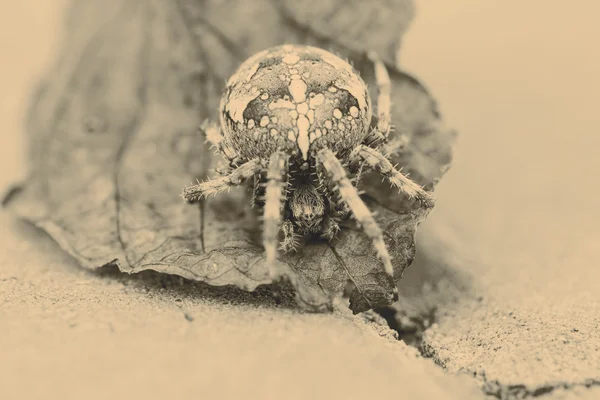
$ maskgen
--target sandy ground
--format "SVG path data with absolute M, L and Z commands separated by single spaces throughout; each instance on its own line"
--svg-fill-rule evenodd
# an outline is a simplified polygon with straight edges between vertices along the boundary
M 240 294 L 161 283 L 155 277 L 129 280 L 112 273 L 96 275 L 81 270 L 41 233 L 3 214 L 0 258 L 0 399 L 58 398 L 158 398 L 235 397 L 256 398 L 362 398 L 375 395 L 411 398 L 484 398 L 484 392 L 497 397 L 536 396 L 555 399 L 600 399 L 600 234 L 595 171 L 600 171 L 597 105 L 600 101 L 600 62 L 593 39 L 600 37 L 599 3 L 585 0 L 569 10 L 561 3 L 509 1 L 495 4 L 473 0 L 452 1 L 418 1 L 419 13 L 405 40 L 402 63 L 426 82 L 438 98 L 447 121 L 461 132 L 455 164 L 437 189 L 438 205 L 420 231 L 421 255 L 402 283 L 404 305 L 435 312 L 436 323 L 426 332 L 423 343 L 433 360 L 419 358 L 416 350 L 390 338 L 391 332 L 340 311 L 330 315 L 305 315 L 285 306 L 275 306 L 269 296 Z M 26 166 L 20 125 L 29 89 L 56 51 L 62 1 L 32 0 L 3 4 L 0 41 L 3 52 L 0 103 L 1 128 L 0 187 L 24 177 Z

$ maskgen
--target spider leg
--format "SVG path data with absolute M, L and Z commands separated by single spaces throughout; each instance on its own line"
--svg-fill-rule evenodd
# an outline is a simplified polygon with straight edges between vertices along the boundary
M 331 215 L 326 218 L 323 221 L 321 232 L 321 237 L 329 241 L 333 240 L 333 239 L 340 230 L 338 222 L 334 216 Z
M 340 198 L 339 193 L 334 190 L 333 186 L 323 171 L 319 170 L 317 171 L 318 183 L 318 189 L 322 196 L 327 199 L 327 211 L 322 220 L 320 228 L 320 237 L 329 241 L 333 240 L 340 230 L 340 221 L 345 218 L 349 212 L 347 204 Z
M 385 155 L 390 156 L 401 154 L 406 148 L 408 144 L 408 137 L 404 134 L 396 136 L 383 145 L 380 149 Z
M 285 197 L 285 190 L 287 186 L 286 178 L 288 169 L 288 160 L 289 156 L 285 153 L 280 151 L 276 151 L 270 157 L 267 175 L 267 180 L 265 196 L 263 242 L 266 254 L 266 261 L 271 278 L 276 278 L 276 271 L 275 267 L 277 259 L 278 236 L 282 218 L 282 214 Z
M 211 143 L 211 148 L 215 148 L 218 152 L 221 155 L 228 161 L 230 165 L 236 166 L 240 164 L 239 156 L 223 135 L 220 129 L 216 123 L 206 120 L 199 128 L 200 133 L 206 138 L 206 142 Z
M 251 203 L 252 208 L 261 208 L 264 206 L 265 192 L 265 186 L 264 182 L 266 181 L 264 171 L 262 171 L 254 175 L 254 179 L 252 192 Z
M 377 121 L 375 116 L 371 123 L 371 127 L 367 135 L 363 139 L 362 143 L 370 147 L 375 148 L 379 148 L 382 144 L 386 142 L 386 138 L 383 134 L 378 131 L 377 126 Z
M 365 161 L 371 167 L 376 170 L 409 198 L 418 201 L 420 205 L 426 208 L 432 208 L 435 202 L 432 196 L 416 183 L 397 170 L 385 156 L 377 150 L 364 145 L 358 145 L 352 152 L 350 156 L 352 162 L 358 162 Z
M 391 83 L 389 75 L 384 64 L 375 52 L 369 52 L 368 57 L 374 65 L 376 83 L 378 90 L 377 109 L 378 113 L 377 117 L 378 117 L 377 129 L 386 139 L 388 136 L 390 131 L 391 119 Z
M 353 186 L 344 169 L 342 164 L 336 157 L 332 151 L 326 148 L 319 151 L 317 157 L 320 164 L 327 173 L 329 178 L 336 186 L 341 198 L 347 205 L 367 236 L 371 239 L 379 257 L 383 264 L 384 270 L 393 285 L 396 295 L 397 291 L 394 279 L 394 273 L 390 257 L 383 238 L 383 232 L 376 222 L 372 214 L 360 197 L 357 189 Z
M 282 225 L 281 229 L 283 233 L 283 239 L 279 248 L 281 250 L 285 253 L 296 250 L 299 244 L 299 236 L 295 233 L 294 228 L 293 222 L 289 221 L 284 221 Z
M 389 75 L 385 66 L 375 52 L 368 52 L 368 59 L 373 63 L 375 75 L 376 84 L 378 91 L 377 106 L 377 115 L 373 119 L 370 130 L 363 140 L 363 144 L 373 148 L 377 148 L 387 141 L 391 130 L 391 83 Z
M 262 166 L 259 159 L 255 159 L 247 162 L 234 169 L 229 175 L 208 180 L 194 185 L 188 186 L 183 189 L 182 196 L 186 201 L 192 203 L 197 202 L 203 197 L 213 194 L 215 195 L 222 191 L 241 184 L 246 179 L 250 178 L 260 172 Z

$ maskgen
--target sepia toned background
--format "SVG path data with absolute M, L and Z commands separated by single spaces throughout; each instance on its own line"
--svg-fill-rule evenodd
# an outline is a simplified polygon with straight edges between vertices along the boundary
M 155 293 L 148 293 L 83 273 L 43 235 L 25 228 L 3 212 L 0 257 L 0 398 L 41 398 L 105 397 L 109 395 L 154 396 L 192 396 L 204 390 L 262 398 L 279 392 L 296 399 L 318 394 L 424 396 L 431 398 L 484 398 L 475 381 L 453 373 L 485 371 L 488 395 L 497 387 L 521 384 L 532 390 L 547 388 L 546 398 L 600 398 L 600 267 L 600 223 L 598 175 L 600 171 L 600 57 L 598 50 L 600 3 L 590 0 L 571 3 L 541 1 L 419 0 L 416 17 L 402 44 L 401 66 L 421 79 L 438 99 L 443 117 L 460 135 L 452 168 L 435 191 L 439 203 L 419 232 L 419 244 L 431 258 L 448 258 L 447 272 L 464 276 L 484 300 L 483 305 L 448 311 L 426 340 L 437 352 L 434 357 L 447 371 L 426 360 L 414 358 L 416 350 L 376 337 L 356 327 L 349 316 L 315 316 L 251 307 L 237 307 L 186 297 L 178 302 Z M 65 0 L 28 0 L 0 4 L 0 91 L 0 189 L 26 177 L 25 143 L 21 125 L 32 86 L 58 54 Z M 408 283 L 420 280 L 412 266 L 406 277 Z

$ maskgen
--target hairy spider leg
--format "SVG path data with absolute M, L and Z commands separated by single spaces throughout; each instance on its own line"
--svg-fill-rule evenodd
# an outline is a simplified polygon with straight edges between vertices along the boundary
M 337 218 L 331 215 L 329 215 L 323 220 L 321 232 L 321 237 L 329 241 L 333 240 L 337 234 L 340 230 L 339 224 L 338 220 L 341 218 L 337 217 Z
M 406 134 L 398 134 L 379 147 L 380 151 L 385 155 L 389 157 L 390 156 L 402 154 L 405 150 L 408 144 L 408 139 Z
M 276 266 L 279 230 L 281 225 L 285 195 L 285 191 L 287 187 L 288 156 L 285 152 L 279 151 L 275 151 L 270 157 L 267 174 L 267 179 L 265 196 L 264 219 L 263 242 L 266 254 L 266 261 L 269 272 L 271 278 L 276 278 L 277 271 Z
M 299 235 L 295 234 L 294 226 L 293 222 L 287 220 L 282 223 L 281 229 L 283 233 L 283 238 L 279 248 L 281 250 L 285 253 L 296 250 L 299 244 Z
M 377 113 L 372 124 L 372 129 L 368 132 L 363 141 L 364 144 L 377 149 L 382 144 L 387 142 L 391 128 L 391 81 L 387 70 L 384 64 L 375 52 L 368 52 L 368 58 L 373 64 L 375 75 L 376 84 L 378 92 L 377 103 L 376 105 Z
M 434 198 L 420 186 L 416 183 L 397 170 L 385 156 L 377 150 L 364 145 L 359 145 L 351 152 L 350 159 L 354 162 L 366 162 L 368 166 L 378 171 L 381 175 L 389 180 L 391 184 L 410 199 L 415 200 L 424 208 L 432 208 L 435 203 Z
M 367 236 L 371 239 L 379 257 L 383 264 L 384 270 L 388 277 L 394 289 L 394 294 L 397 295 L 397 290 L 394 278 L 394 273 L 390 256 L 385 244 L 382 231 L 376 222 L 372 214 L 360 197 L 358 192 L 349 179 L 341 162 L 330 149 L 325 148 L 319 151 L 317 158 L 320 164 L 328 175 L 328 177 L 336 186 L 342 200 L 348 205 L 351 212 Z
M 214 122 L 207 120 L 199 127 L 200 132 L 205 138 L 207 142 L 211 144 L 211 148 L 213 147 L 218 150 L 219 154 L 228 161 L 230 165 L 239 165 L 239 156 L 232 146 L 230 145 L 222 134 L 218 125 Z
M 369 52 L 368 57 L 374 65 L 376 85 L 378 90 L 377 111 L 378 122 L 377 127 L 378 131 L 386 138 L 388 137 L 390 131 L 391 121 L 391 83 L 389 75 L 384 64 L 375 52 Z
M 341 199 L 340 194 L 332 187 L 334 186 L 324 173 L 318 171 L 317 173 L 320 190 L 322 194 L 328 201 L 328 211 L 322 222 L 320 236 L 328 241 L 332 241 L 340 230 L 340 224 L 347 216 L 350 211 L 347 204 Z M 357 182 L 358 175 L 354 180 L 350 179 L 351 183 Z
M 264 192 L 263 177 L 261 173 L 257 173 L 254 177 L 253 187 L 252 191 L 251 204 L 252 208 L 257 208 L 261 207 L 264 203 Z
M 234 169 L 229 175 L 204 181 L 194 185 L 188 186 L 183 189 L 182 196 L 186 201 L 191 203 L 198 202 L 202 197 L 206 197 L 210 195 L 215 195 L 222 191 L 241 184 L 245 180 L 252 177 L 257 173 L 259 173 L 262 167 L 259 158 L 247 162 Z

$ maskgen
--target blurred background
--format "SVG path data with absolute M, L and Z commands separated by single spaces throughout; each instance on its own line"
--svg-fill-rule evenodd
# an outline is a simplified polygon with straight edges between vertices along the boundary
M 550 242 L 561 244 L 548 256 L 554 258 L 571 243 L 589 242 L 598 225 L 597 197 L 599 193 L 596 173 L 600 172 L 599 148 L 600 58 L 598 51 L 600 3 L 593 0 L 580 0 L 570 4 L 540 0 L 491 2 L 476 0 L 417 0 L 417 16 L 405 38 L 401 58 L 403 67 L 423 80 L 439 101 L 446 122 L 457 129 L 460 135 L 453 167 L 437 189 L 438 205 L 426 224 L 445 224 L 462 241 L 483 252 L 497 252 L 499 256 L 526 249 L 546 248 Z M 4 189 L 11 182 L 24 178 L 26 170 L 25 143 L 21 127 L 32 86 L 58 54 L 63 13 L 68 2 L 63 0 L 2 1 L 0 16 L 0 47 L 2 51 L 2 73 L 0 77 L 0 128 L 2 135 L 0 162 L 0 187 Z

